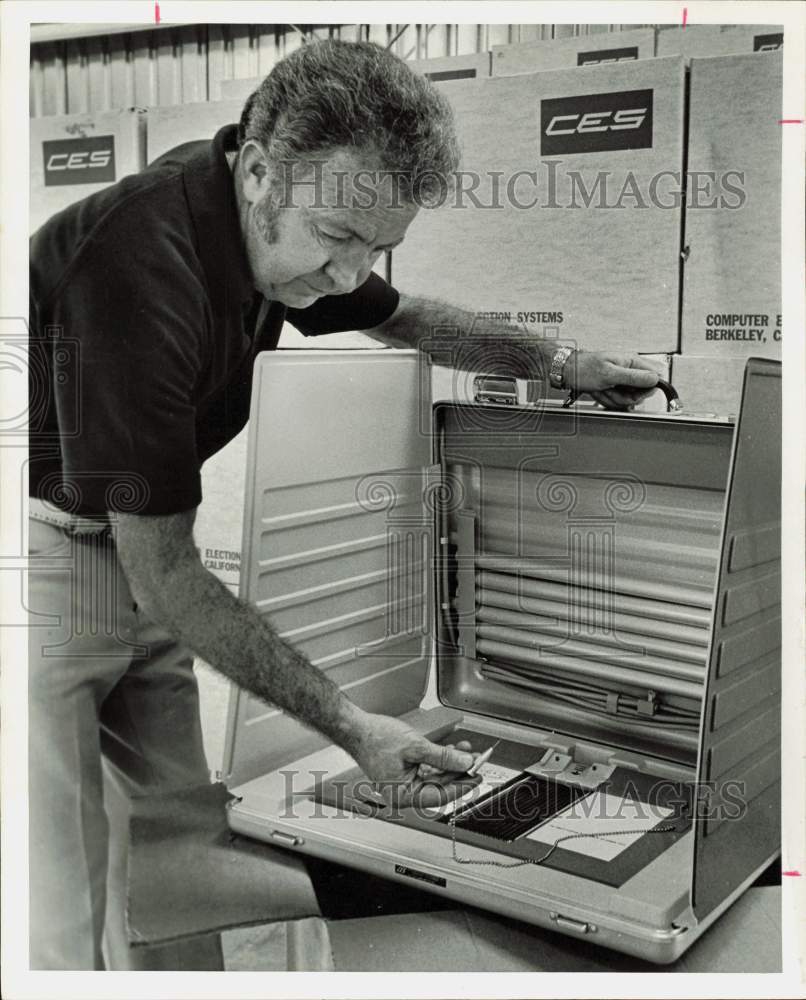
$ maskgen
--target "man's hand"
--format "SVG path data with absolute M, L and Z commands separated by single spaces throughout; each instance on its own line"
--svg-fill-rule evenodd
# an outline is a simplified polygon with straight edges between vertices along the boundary
M 430 354 L 434 363 L 446 367 L 532 379 L 548 373 L 558 342 L 524 328 L 477 320 L 477 315 L 442 302 L 401 293 L 398 306 L 393 315 L 377 327 L 364 332 L 388 346 L 418 348 Z M 563 387 L 579 394 L 586 393 L 607 409 L 630 409 L 648 396 L 657 382 L 659 374 L 648 361 L 638 356 L 578 350 L 565 363 Z M 445 330 L 450 334 L 440 338 L 434 331 Z
M 578 394 L 586 393 L 607 409 L 630 409 L 650 395 L 660 376 L 656 369 L 643 358 L 632 355 L 610 354 L 595 352 L 575 351 L 565 365 L 563 385 Z
M 358 741 L 351 753 L 373 786 L 364 790 L 368 801 L 398 808 L 413 804 L 422 807 L 439 806 L 469 791 L 479 783 L 482 778 L 466 774 L 476 757 L 466 742 L 461 742 L 455 747 L 435 744 L 409 726 L 397 719 L 375 714 L 364 714 L 358 724 Z

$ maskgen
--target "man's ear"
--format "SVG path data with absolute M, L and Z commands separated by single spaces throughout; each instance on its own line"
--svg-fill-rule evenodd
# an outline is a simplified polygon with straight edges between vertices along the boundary
M 241 183 L 242 192 L 247 201 L 254 204 L 262 201 L 269 191 L 270 186 L 269 169 L 265 153 L 259 143 L 254 140 L 247 140 L 242 147 L 239 154 L 237 170 Z

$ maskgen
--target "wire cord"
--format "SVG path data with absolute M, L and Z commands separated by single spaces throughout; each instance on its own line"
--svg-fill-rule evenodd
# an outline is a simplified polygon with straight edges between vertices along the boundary
M 549 859 L 560 844 L 568 840 L 585 838 L 594 839 L 605 839 L 613 836 L 643 834 L 656 834 L 678 832 L 675 826 L 661 826 L 648 830 L 627 830 L 609 831 L 605 833 L 590 833 L 570 834 L 559 838 L 540 859 L 526 859 L 508 862 L 493 860 L 479 860 L 459 857 L 456 836 L 456 812 L 451 815 L 449 823 L 451 831 L 452 860 L 459 864 L 466 865 L 477 865 L 504 868 L 513 868 L 531 865 L 540 865 Z

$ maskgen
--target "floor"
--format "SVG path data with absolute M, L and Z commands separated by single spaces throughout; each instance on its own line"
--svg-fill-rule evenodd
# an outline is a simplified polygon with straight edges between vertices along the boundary
M 285 971 L 287 967 L 286 923 L 276 923 L 263 926 L 223 932 L 222 939 L 226 971 Z

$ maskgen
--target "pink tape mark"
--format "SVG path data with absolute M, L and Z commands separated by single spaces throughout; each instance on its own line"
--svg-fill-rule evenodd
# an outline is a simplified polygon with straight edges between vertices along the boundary
M 160 7 L 158 1 L 155 5 L 155 21 L 158 25 L 160 22 Z
M 804 123 L 804 119 L 785 119 L 780 121 L 779 119 L 778 124 Z
M 783 871 L 781 876 L 790 877 L 802 877 L 800 872 L 796 870 L 792 870 L 790 871 Z
M 688 12 L 687 7 L 683 7 L 683 12 L 682 27 L 685 29 L 687 22 Z

